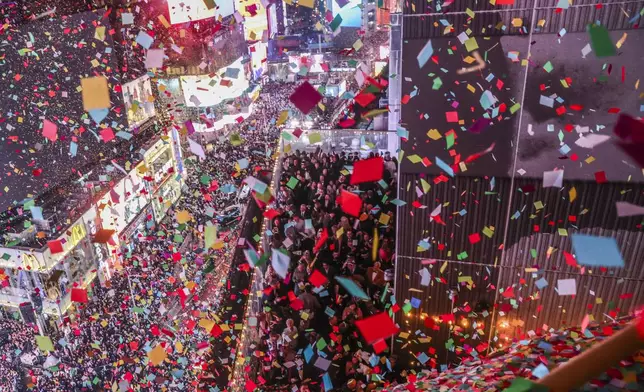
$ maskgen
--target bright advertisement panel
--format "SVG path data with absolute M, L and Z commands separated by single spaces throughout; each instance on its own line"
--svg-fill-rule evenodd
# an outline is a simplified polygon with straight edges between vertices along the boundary
M 154 104 L 150 78 L 146 75 L 122 85 L 122 93 L 127 114 L 128 124 L 130 128 L 134 128 L 142 124 L 156 114 Z
M 143 192 L 145 188 L 142 178 L 133 171 L 114 186 L 100 201 L 98 205 L 105 204 L 104 208 L 100 209 L 100 217 L 103 229 L 115 230 L 118 234 L 131 222 L 149 201 L 147 195 Z
M 251 46 L 251 64 L 254 80 L 259 79 L 267 70 L 266 61 L 264 61 L 267 57 L 267 51 L 268 45 L 262 42 L 258 42 Z
M 332 8 L 332 12 L 334 19 L 339 13 L 342 18 L 342 22 L 340 26 L 345 27 L 362 27 L 362 10 L 360 7 L 362 4 L 362 0 L 349 0 L 343 7 L 339 4 L 343 4 L 345 0 L 333 0 Z
M 215 7 L 211 9 L 208 8 L 203 0 L 167 0 L 171 24 L 177 24 L 206 19 L 216 17 L 214 18 L 225 17 L 231 15 L 235 12 L 234 5 L 234 0 L 218 0 Z
M 374 75 L 379 75 L 383 69 L 384 69 L 387 64 L 387 62 L 383 62 L 377 61 L 375 62 L 374 63 Z
M 216 105 L 225 100 L 236 98 L 240 96 L 249 86 L 249 82 L 244 72 L 244 66 L 241 57 L 229 66 L 221 69 L 213 76 L 208 75 L 182 76 L 180 78 L 186 105 L 190 107 L 207 107 Z
M 379 59 L 382 60 L 389 58 L 390 53 L 390 49 L 389 46 L 385 45 L 386 46 L 380 46 L 379 49 Z
M 303 54 L 301 55 L 289 55 L 289 68 L 290 72 L 295 73 L 300 72 L 301 67 L 304 66 L 308 67 L 308 73 L 321 73 L 325 72 L 321 65 L 321 64 L 325 63 L 324 54 Z
M 248 41 L 252 41 L 261 40 L 264 32 L 268 30 L 268 18 L 266 9 L 259 0 L 252 0 L 244 1 L 236 0 L 236 8 L 241 16 L 244 18 L 243 25 L 244 25 L 245 39 Z
M 277 5 L 275 4 L 271 4 L 273 5 L 270 5 L 268 10 L 269 32 L 269 38 L 272 38 L 278 31 L 279 25 L 278 27 L 277 10 Z

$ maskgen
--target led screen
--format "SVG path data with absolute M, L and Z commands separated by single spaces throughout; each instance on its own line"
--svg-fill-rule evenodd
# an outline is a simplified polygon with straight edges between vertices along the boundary
M 217 0 L 215 8 L 209 9 L 204 0 L 167 0 L 171 24 L 178 24 L 216 17 L 216 18 L 228 16 L 234 14 L 234 0 Z
M 244 72 L 244 66 L 242 63 L 242 58 L 240 58 L 228 67 L 219 70 L 214 76 L 207 75 L 187 76 L 180 77 L 182 87 L 186 105 L 190 107 L 203 107 L 214 106 L 225 100 L 238 97 L 249 87 L 249 83 Z
M 327 62 L 326 61 L 323 54 L 303 54 L 299 55 L 289 55 L 289 70 L 294 73 L 300 72 L 302 66 L 307 66 L 307 73 L 322 73 L 326 71 L 322 68 L 322 64 Z
M 114 186 L 111 191 L 106 194 L 100 202 L 106 206 L 100 212 L 101 221 L 103 229 L 111 229 L 119 233 L 130 223 L 149 201 L 144 191 L 145 187 L 142 179 L 134 172 L 127 176 Z
M 340 14 L 342 18 L 341 26 L 346 27 L 362 27 L 362 11 L 360 7 L 362 0 L 349 0 L 346 4 L 345 3 L 346 0 L 333 0 L 333 4 L 332 11 L 334 19 L 337 14 Z M 342 8 L 341 4 L 345 4 L 344 6 Z
M 266 64 L 265 60 L 267 56 L 267 44 L 261 42 L 257 42 L 252 46 L 251 57 L 251 65 L 253 73 L 253 79 L 259 79 L 266 71 Z
M 243 21 L 246 40 L 251 41 L 261 40 L 264 32 L 268 30 L 268 21 L 266 9 L 259 0 L 237 0 L 236 8 L 240 14 L 244 19 Z
M 145 75 L 135 80 L 122 85 L 122 90 L 124 102 L 126 108 L 128 121 L 130 128 L 136 127 L 142 124 L 147 120 L 155 115 L 155 111 L 151 85 L 149 76 Z

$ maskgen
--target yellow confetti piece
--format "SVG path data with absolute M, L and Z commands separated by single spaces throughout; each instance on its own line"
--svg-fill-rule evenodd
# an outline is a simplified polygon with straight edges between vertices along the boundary
M 624 43 L 628 35 L 627 33 L 623 33 L 622 37 L 618 40 L 615 46 L 619 49 Z
M 571 203 L 575 200 L 577 196 L 577 192 L 575 187 L 572 187 L 569 191 L 569 198 Z
M 468 84 L 467 87 L 467 88 L 471 93 L 475 93 L 476 90 L 475 89 L 472 85 Z
M 427 193 L 431 188 L 431 186 L 425 179 L 421 178 L 421 186 L 423 190 L 424 193 Z
M 203 318 L 199 321 L 198 325 L 203 328 L 208 332 L 210 332 L 215 324 L 215 322 L 209 319 Z
M 448 264 L 446 260 L 441 267 L 440 270 L 441 275 L 447 267 Z M 450 252 L 451 254 L 451 251 Z
M 554 252 L 554 248 L 551 246 L 549 246 L 547 251 L 546 254 L 547 258 L 549 258 L 552 254 Z
M 467 40 L 466 40 L 464 44 L 467 51 L 470 52 L 471 52 L 479 48 L 478 44 L 475 37 L 471 37 Z
M 545 19 L 541 19 L 542 20 L 539 20 L 537 25 L 539 26 L 537 27 L 544 27 L 546 23 L 546 20 Z
M 170 24 L 167 20 L 164 15 L 160 15 L 159 14 L 158 19 L 162 25 L 166 28 L 170 28 L 171 25 Z
M 442 136 L 438 130 L 436 129 L 431 129 L 427 132 L 427 136 L 433 140 L 438 140 L 442 138 Z
M 585 161 L 588 165 L 589 164 L 595 161 L 595 158 L 593 156 L 589 156 Z
M 277 126 L 284 124 L 288 118 L 288 110 L 287 112 L 286 110 L 281 112 L 277 122 Z
M 523 20 L 520 18 L 514 18 L 513 17 L 512 22 L 513 27 L 517 27 L 518 28 L 523 26 Z
M 475 61 L 476 61 L 474 57 L 468 55 L 468 56 L 463 59 L 464 62 L 468 64 L 470 64 L 474 62 Z

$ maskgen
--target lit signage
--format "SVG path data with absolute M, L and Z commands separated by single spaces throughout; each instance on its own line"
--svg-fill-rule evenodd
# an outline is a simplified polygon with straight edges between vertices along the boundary
M 42 270 L 44 266 L 39 262 L 35 255 L 29 254 L 22 254 L 22 262 L 23 266 L 25 269 L 36 270 Z
M 86 235 L 87 234 L 83 224 L 81 222 L 73 227 L 72 228 L 71 233 L 71 237 L 70 241 L 73 249 Z
M 127 116 L 129 128 L 133 128 L 142 124 L 147 120 L 155 115 L 155 111 L 150 79 L 149 76 L 145 75 L 135 80 L 122 85 L 122 90 Z
M 268 30 L 268 19 L 266 9 L 259 0 L 250 0 L 244 1 L 236 0 L 236 9 L 244 18 L 243 26 L 244 24 L 245 39 L 248 41 L 252 41 L 261 40 L 264 32 Z
M 249 87 L 249 83 L 244 72 L 244 65 L 241 57 L 229 66 L 220 70 L 213 76 L 208 75 L 188 76 L 184 76 L 180 77 L 182 87 L 186 104 L 189 107 L 207 107 L 216 105 L 225 100 L 237 98 Z
M 177 24 L 191 22 L 216 17 L 216 18 L 228 16 L 234 14 L 234 0 L 218 0 L 213 8 L 209 9 L 205 2 L 202 0 L 167 0 L 171 24 Z
M 101 243 L 98 243 L 94 242 L 93 244 L 95 253 L 100 264 L 102 262 L 106 259 L 106 255 L 103 247 Z M 94 221 L 95 220 L 89 220 L 88 224 L 91 236 L 95 236 L 98 231 L 98 229 Z

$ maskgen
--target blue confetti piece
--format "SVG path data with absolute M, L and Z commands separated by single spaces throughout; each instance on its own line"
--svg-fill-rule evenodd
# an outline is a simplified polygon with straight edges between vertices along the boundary
M 146 33 L 142 31 L 140 31 L 136 38 L 136 42 L 140 45 L 146 49 L 150 49 L 151 46 L 154 40 L 151 36 Z
M 532 375 L 539 379 L 540 379 L 549 374 L 549 370 L 548 369 L 545 365 L 541 363 L 536 368 L 532 370 Z
M 624 267 L 624 261 L 622 257 L 617 243 L 615 239 L 611 237 L 603 237 L 588 235 L 575 234 L 571 236 L 572 246 L 579 264 L 591 266 Z
M 436 164 L 436 165 L 448 174 L 449 176 L 454 177 L 454 172 L 452 168 L 438 157 L 435 158 Z
M 433 53 L 433 47 L 431 41 L 429 39 L 423 48 L 420 52 L 417 57 L 419 68 L 423 68 L 423 67 L 431 57 Z

